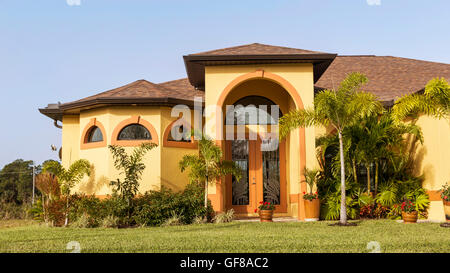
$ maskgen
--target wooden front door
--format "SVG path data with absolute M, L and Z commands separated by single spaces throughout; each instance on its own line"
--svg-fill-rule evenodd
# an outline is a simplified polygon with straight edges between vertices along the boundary
M 259 202 L 270 202 L 276 205 L 275 212 L 287 212 L 286 194 L 285 142 L 279 144 L 277 149 L 266 149 L 264 145 L 265 141 L 259 138 L 256 140 L 232 140 L 226 141 L 226 158 L 233 161 L 239 165 L 243 171 L 242 178 L 238 182 L 234 177 L 228 176 L 226 179 L 226 204 L 228 209 L 233 208 L 236 213 L 254 213 L 255 209 L 259 206 Z

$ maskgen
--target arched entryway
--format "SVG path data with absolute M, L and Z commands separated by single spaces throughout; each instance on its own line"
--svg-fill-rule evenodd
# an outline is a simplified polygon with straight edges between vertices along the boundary
M 302 220 L 304 216 L 303 204 L 298 202 L 304 186 L 291 185 L 298 182 L 303 175 L 303 170 L 305 162 L 305 150 L 304 129 L 300 129 L 298 135 L 300 141 L 295 141 L 295 146 L 289 137 L 278 145 L 276 149 L 269 151 L 261 149 L 267 139 L 266 133 L 273 128 L 277 129 L 278 122 L 271 121 L 265 124 L 252 124 L 252 120 L 245 120 L 241 125 L 236 119 L 234 124 L 226 123 L 226 114 L 221 118 L 224 126 L 222 146 L 225 153 L 226 159 L 235 161 L 245 170 L 242 180 L 238 181 L 230 176 L 225 179 L 224 183 L 216 187 L 221 199 L 224 209 L 232 208 L 239 214 L 252 214 L 261 201 L 268 201 L 276 205 L 275 213 L 286 214 L 295 214 Z M 237 78 L 223 91 L 217 104 L 222 107 L 223 113 L 227 113 L 227 105 L 235 106 L 240 105 L 244 106 L 253 105 L 258 109 L 260 105 L 266 105 L 270 116 L 271 112 L 271 105 L 278 105 L 281 115 L 295 109 L 302 109 L 303 105 L 297 92 L 287 81 L 276 75 L 257 71 Z M 300 172 L 300 177 L 293 179 L 288 172 Z M 297 213 L 292 213 L 292 203 L 296 203 Z M 229 128 L 234 127 L 231 131 L 235 138 L 230 139 Z M 289 149 L 296 150 L 296 155 L 289 151 Z M 256 115 L 262 115 L 258 111 Z M 240 138 L 236 137 L 240 133 Z M 242 135 L 246 136 L 242 140 Z

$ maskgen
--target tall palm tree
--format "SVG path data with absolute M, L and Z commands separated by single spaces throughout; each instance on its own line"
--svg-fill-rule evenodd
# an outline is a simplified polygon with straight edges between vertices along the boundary
M 383 107 L 373 94 L 360 91 L 361 87 L 368 81 L 367 77 L 360 73 L 355 72 L 348 75 L 340 84 L 337 90 L 324 90 L 319 92 L 314 99 L 314 108 L 310 108 L 293 111 L 287 114 L 280 119 L 280 137 L 288 136 L 289 132 L 299 127 L 304 127 L 317 125 L 326 126 L 330 125 L 337 131 L 339 139 L 340 162 L 341 172 L 341 197 L 340 224 L 347 225 L 345 170 L 343 135 L 344 129 L 354 124 L 363 118 L 374 115 L 383 111 Z
M 190 168 L 189 178 L 191 182 L 204 183 L 204 205 L 206 211 L 208 204 L 208 187 L 209 183 L 226 175 L 230 174 L 234 175 L 237 179 L 239 181 L 242 175 L 241 170 L 233 161 L 223 160 L 223 153 L 220 147 L 219 147 L 210 139 L 204 136 L 198 141 L 199 155 L 185 155 L 179 163 L 179 166 L 182 172 L 189 168 Z M 206 213 L 205 218 L 206 220 Z

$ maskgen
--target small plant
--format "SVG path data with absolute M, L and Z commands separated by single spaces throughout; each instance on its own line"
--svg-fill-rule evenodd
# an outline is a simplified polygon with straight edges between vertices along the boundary
M 318 192 L 313 193 L 313 189 L 316 184 L 317 176 L 319 175 L 320 171 L 315 169 L 314 170 L 310 170 L 306 168 L 305 169 L 304 171 L 305 175 L 305 179 L 303 182 L 307 183 L 307 184 L 309 187 L 309 193 L 303 192 L 303 199 L 310 201 L 315 200 L 313 199 L 318 199 Z
M 194 218 L 192 222 L 192 224 L 196 225 L 199 224 L 203 224 L 204 222 L 204 220 L 202 216 L 198 216 L 194 217 Z
M 182 225 L 181 217 L 175 213 L 172 213 L 172 216 L 166 220 L 164 222 L 161 226 L 165 227 L 166 226 L 175 226 Z
M 84 213 L 74 221 L 71 225 L 72 227 L 81 228 L 90 228 L 97 227 L 98 225 L 97 221 L 95 221 L 95 219 L 88 214 L 86 213 Z
M 275 205 L 274 205 L 270 202 L 264 202 L 262 201 L 258 204 L 260 204 L 258 208 L 260 210 L 273 210 L 275 209 Z M 257 209 L 255 209 L 255 214 L 257 211 Z
M 233 221 L 234 215 L 234 211 L 235 210 L 231 209 L 225 212 L 220 213 L 215 216 L 213 220 L 215 224 L 224 223 L 228 223 Z
M 408 199 L 404 199 L 406 200 L 402 203 L 401 208 L 402 211 L 407 213 L 411 213 L 415 211 L 416 211 L 416 207 L 414 203 L 410 200 Z
M 101 222 L 101 227 L 106 228 L 115 228 L 119 226 L 119 218 L 112 215 L 107 215 Z
M 443 185 L 442 189 L 441 190 L 441 196 L 442 200 L 447 201 L 445 202 L 449 202 L 450 200 L 450 182 L 446 183 L 448 184 Z

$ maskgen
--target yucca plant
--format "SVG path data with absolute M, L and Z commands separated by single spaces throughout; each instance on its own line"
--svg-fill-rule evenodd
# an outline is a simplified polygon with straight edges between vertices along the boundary
M 355 72 L 348 75 L 340 84 L 337 90 L 324 90 L 319 92 L 314 99 L 314 107 L 290 112 L 280 118 L 280 138 L 286 137 L 292 130 L 301 127 L 307 127 L 316 125 L 320 125 L 326 127 L 331 125 L 337 132 L 339 140 L 339 146 L 340 168 L 341 181 L 340 224 L 347 225 L 346 198 L 346 183 L 343 133 L 346 128 L 355 124 L 364 118 L 382 113 L 383 109 L 382 105 L 373 94 L 361 91 L 363 85 L 368 81 L 367 77 L 360 73 Z

